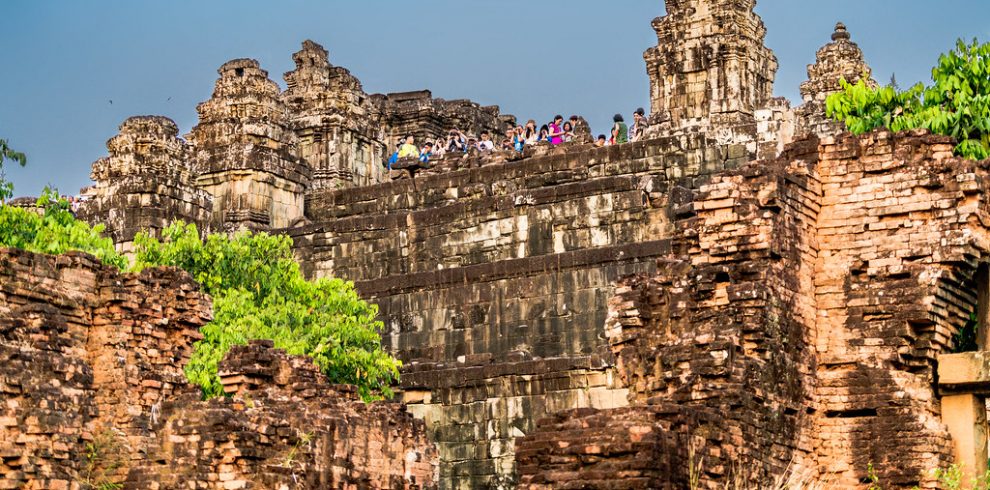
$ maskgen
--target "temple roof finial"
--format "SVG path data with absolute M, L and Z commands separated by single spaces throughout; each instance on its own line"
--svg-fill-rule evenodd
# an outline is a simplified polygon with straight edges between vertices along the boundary
M 838 22 L 835 27 L 835 30 L 831 37 L 833 41 L 846 40 L 850 40 L 851 36 L 846 27 L 844 23 Z

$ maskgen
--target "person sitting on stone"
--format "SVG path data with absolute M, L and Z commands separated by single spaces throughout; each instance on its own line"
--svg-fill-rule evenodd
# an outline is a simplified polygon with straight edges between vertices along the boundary
M 613 119 L 615 123 L 612 130 L 612 134 L 615 145 L 623 144 L 628 142 L 628 129 L 621 114 L 615 114 Z
M 634 113 L 634 122 L 630 130 L 630 141 L 638 141 L 642 139 L 648 126 L 648 122 L 645 116 L 645 110 L 642 108 L 638 108 Z
M 419 158 L 420 154 L 419 150 L 414 143 L 414 136 L 410 135 L 405 138 L 405 143 L 399 147 L 398 156 L 399 159 L 406 158 Z
M 486 131 L 481 132 L 481 140 L 478 144 L 478 148 L 482 151 L 491 151 L 495 149 L 495 144 L 492 140 L 490 134 Z
M 595 143 L 595 147 L 601 148 L 607 146 L 607 142 L 606 137 L 604 134 L 600 134 L 597 139 Z

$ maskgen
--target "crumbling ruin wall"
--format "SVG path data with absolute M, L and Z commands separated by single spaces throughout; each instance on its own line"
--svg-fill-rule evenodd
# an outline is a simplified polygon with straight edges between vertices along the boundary
M 414 419 L 401 404 L 387 402 L 368 404 L 362 401 L 353 386 L 332 386 L 310 359 L 275 350 L 271 341 L 256 341 L 248 346 L 234 346 L 220 366 L 222 384 L 233 397 L 202 401 L 194 394 L 169 401 L 155 428 L 159 438 L 142 463 L 129 472 L 126 488 L 278 489 L 283 488 L 336 489 L 354 488 L 385 489 L 435 489 L 436 449 L 428 442 L 423 422 Z
M 756 487 L 795 473 L 840 488 L 857 488 L 872 462 L 886 489 L 934 486 L 932 470 L 951 464 L 949 438 L 941 419 L 933 367 L 976 306 L 972 277 L 990 245 L 985 201 L 987 165 L 952 157 L 952 140 L 922 133 L 880 134 L 802 140 L 773 162 L 760 162 L 713 176 L 679 213 L 669 258 L 659 261 L 656 274 L 631 278 L 620 284 L 612 301 L 606 332 L 616 358 L 616 372 L 630 393 L 631 408 L 596 413 L 574 412 L 543 421 L 533 434 L 518 442 L 522 482 L 529 488 L 553 488 L 565 473 L 570 481 L 595 482 L 608 464 L 634 465 L 638 456 L 613 435 L 628 432 L 627 420 L 639 420 L 634 433 L 650 445 L 686 433 L 689 441 L 660 462 L 686 460 L 700 466 L 702 487 L 717 488 L 740 480 Z M 649 467 L 629 471 L 629 478 L 659 478 Z M 549 452 L 564 451 L 550 464 L 535 464 Z M 673 481 L 674 487 L 687 484 L 683 473 Z
M 811 448 L 804 430 L 811 424 L 807 406 L 811 398 L 813 357 L 806 327 L 814 322 L 812 273 L 818 251 L 812 239 L 820 189 L 814 170 L 818 142 L 813 140 L 791 148 L 780 160 L 752 164 L 714 175 L 678 208 L 671 253 L 659 261 L 656 274 L 632 278 L 621 283 L 612 301 L 605 333 L 616 357 L 617 373 L 630 391 L 631 412 L 656 421 L 639 428 L 639 433 L 681 439 L 661 461 L 686 463 L 697 476 L 701 488 L 721 488 L 730 481 L 757 488 L 793 468 L 804 468 Z M 557 460 L 563 467 L 570 460 L 573 481 L 597 481 L 596 467 L 606 463 L 588 464 L 578 449 L 570 459 Z M 630 479 L 663 476 L 665 488 L 686 488 L 691 474 L 682 466 L 672 473 L 651 476 L 648 469 L 629 470 Z M 559 480 L 552 473 L 556 468 L 529 465 L 530 472 L 522 476 L 527 488 L 548 488 L 547 483 Z M 604 413 L 593 416 L 603 421 L 595 432 L 604 436 L 622 432 L 621 427 L 632 416 Z M 522 448 L 532 447 L 541 435 L 556 445 L 551 424 L 519 443 Z M 593 456 L 627 465 L 630 455 L 625 451 Z M 566 442 L 583 447 L 562 430 Z
M 533 429 L 537 419 L 565 409 L 584 407 L 608 408 L 628 404 L 626 392 L 617 384 L 602 331 L 612 287 L 622 276 L 655 272 L 655 258 L 670 254 L 671 211 L 704 176 L 744 162 L 748 155 L 742 147 L 713 147 L 701 134 L 598 149 L 583 145 L 559 149 L 550 155 L 356 189 L 312 193 L 306 203 L 313 226 L 290 230 L 305 270 L 313 277 L 331 276 L 354 280 L 361 294 L 378 304 L 387 328 L 382 343 L 405 363 L 402 382 L 411 411 L 425 418 L 441 457 L 441 483 L 449 488 L 508 488 L 515 484 L 513 440 Z
M 895 134 L 879 132 L 861 137 L 842 137 L 823 147 L 819 173 L 824 188 L 817 236 L 821 252 L 816 269 L 818 380 L 817 462 L 838 484 L 851 485 L 865 477 L 865 468 L 872 462 L 886 485 L 904 488 L 933 485 L 931 469 L 950 464 L 950 446 L 940 418 L 939 399 L 934 389 L 937 354 L 944 353 L 976 307 L 976 285 L 970 282 L 980 261 L 986 261 L 989 244 L 987 229 L 988 165 L 953 157 L 953 140 L 920 132 Z
M 365 404 L 350 386 L 332 386 L 309 358 L 287 356 L 265 341 L 232 349 L 221 365 L 223 385 L 234 398 L 201 402 L 199 389 L 187 383 L 183 370 L 202 326 L 211 319 L 210 301 L 186 273 L 172 269 L 149 269 L 139 274 L 121 274 L 83 253 L 48 256 L 0 248 L 0 388 L 0 488 L 71 489 L 124 481 L 124 488 L 195 488 L 330 488 L 419 489 L 436 487 L 436 449 L 427 439 L 423 422 L 415 420 L 399 403 Z
M 70 488 L 92 476 L 86 470 L 86 444 L 108 432 L 122 449 L 119 459 L 124 464 L 112 475 L 119 477 L 132 462 L 143 459 L 163 402 L 186 390 L 187 384 L 181 368 L 192 353 L 192 344 L 201 337 L 197 329 L 211 319 L 210 302 L 186 273 L 155 268 L 138 275 L 123 275 L 99 263 L 89 255 L 75 253 L 54 257 L 0 248 L 0 358 L 0 460 L 0 488 Z

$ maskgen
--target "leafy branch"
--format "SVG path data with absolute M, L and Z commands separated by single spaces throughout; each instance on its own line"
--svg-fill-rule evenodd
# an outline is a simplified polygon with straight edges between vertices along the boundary
M 15 151 L 9 147 L 7 140 L 0 138 L 0 202 L 7 200 L 13 196 L 13 184 L 5 180 L 5 174 L 3 164 L 7 161 L 12 161 L 18 163 L 23 167 L 27 164 L 27 159 L 25 154 L 20 152 Z
M 871 88 L 862 80 L 854 85 L 842 80 L 842 91 L 828 97 L 826 104 L 826 114 L 835 120 L 845 123 L 849 131 L 859 134 L 883 127 L 896 131 L 915 129 L 926 129 L 936 134 L 951 136 L 957 140 L 956 155 L 976 160 L 990 159 L 990 43 L 981 44 L 974 40 L 971 45 L 959 40 L 954 50 L 940 56 L 938 63 L 932 70 L 933 85 L 918 84 L 904 91 L 898 90 L 893 83 L 885 87 Z

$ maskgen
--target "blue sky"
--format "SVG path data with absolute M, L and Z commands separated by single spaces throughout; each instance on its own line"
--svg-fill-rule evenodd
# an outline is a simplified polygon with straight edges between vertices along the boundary
M 17 195 L 35 195 L 48 183 L 70 194 L 89 183 L 90 164 L 106 154 L 105 143 L 129 115 L 160 114 L 175 119 L 184 134 L 196 123 L 195 105 L 210 96 L 218 67 L 230 58 L 256 58 L 283 87 L 282 74 L 292 68 L 291 54 L 309 37 L 329 49 L 332 64 L 347 67 L 362 80 L 368 93 L 429 89 L 439 98 L 470 98 L 525 119 L 545 120 L 556 113 L 585 115 L 596 132 L 605 132 L 614 113 L 629 114 L 638 106 L 648 107 L 648 82 L 641 53 L 657 41 L 649 22 L 664 12 L 662 0 L 573 0 L 566 2 L 539 0 L 362 0 L 278 0 L 2 0 L 4 25 L 0 35 L 5 71 L 0 80 L 0 135 L 29 157 L 28 168 L 7 168 Z M 951 48 L 956 37 L 990 39 L 990 3 L 985 0 L 922 1 L 918 0 L 760 0 L 757 9 L 769 28 L 767 43 L 776 53 L 780 63 L 775 92 L 796 102 L 807 64 L 813 62 L 816 49 L 827 42 L 836 21 L 843 21 L 864 50 L 878 80 L 886 83 L 894 72 L 902 86 L 928 79 L 938 54 Z

